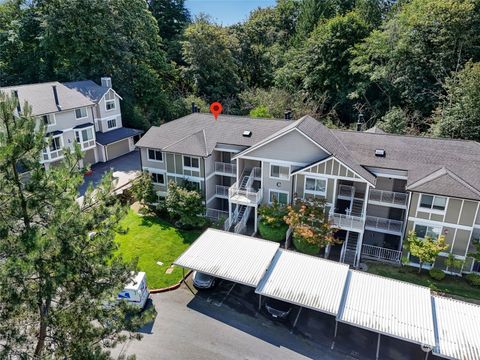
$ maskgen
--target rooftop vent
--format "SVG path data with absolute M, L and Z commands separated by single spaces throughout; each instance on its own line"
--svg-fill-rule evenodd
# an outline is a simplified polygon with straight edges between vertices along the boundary
M 247 130 L 243 132 L 242 136 L 245 137 L 250 137 L 252 136 L 252 132 L 248 130 Z
M 378 157 L 385 157 L 385 150 L 383 149 L 376 149 L 375 152 L 375 156 Z

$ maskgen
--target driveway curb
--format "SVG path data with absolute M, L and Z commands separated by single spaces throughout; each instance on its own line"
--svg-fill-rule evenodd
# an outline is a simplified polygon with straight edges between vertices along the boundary
M 190 270 L 182 279 L 181 281 L 176 284 L 173 285 L 168 287 L 156 289 L 151 289 L 149 290 L 151 294 L 156 294 L 171 291 L 178 289 L 181 285 L 188 277 L 192 272 L 192 270 Z

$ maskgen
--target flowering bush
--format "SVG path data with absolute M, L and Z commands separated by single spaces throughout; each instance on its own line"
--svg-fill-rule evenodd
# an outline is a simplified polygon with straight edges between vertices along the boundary
M 335 244 L 341 242 L 335 238 L 334 234 L 337 230 L 329 221 L 325 209 L 325 200 L 319 199 L 312 199 L 306 200 L 300 199 L 296 199 L 294 204 L 287 207 L 288 214 L 283 218 L 287 224 L 293 228 L 293 232 L 294 244 L 299 251 L 306 252 L 301 250 L 309 249 L 307 253 L 318 253 L 321 248 L 329 244 Z
M 268 205 L 262 205 L 259 209 L 259 215 L 261 216 L 258 229 L 262 237 L 269 240 L 277 241 L 281 241 L 285 239 L 285 235 L 288 228 L 288 225 L 285 223 L 284 218 L 287 213 L 287 207 L 281 204 L 274 198 L 272 204 Z

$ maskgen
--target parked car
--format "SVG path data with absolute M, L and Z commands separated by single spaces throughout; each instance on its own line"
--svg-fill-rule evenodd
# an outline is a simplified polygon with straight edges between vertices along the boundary
M 118 294 L 117 299 L 121 301 L 126 301 L 133 305 L 137 306 L 139 309 L 143 309 L 149 297 L 149 291 L 146 285 L 146 272 L 139 272 L 130 283 L 126 285 L 124 289 Z
M 194 271 L 193 274 L 193 285 L 198 289 L 209 289 L 214 287 L 215 286 L 216 278 L 210 275 L 196 271 Z
M 292 309 L 292 305 L 288 303 L 275 299 L 271 298 L 267 298 L 265 302 L 265 307 L 268 313 L 275 319 L 287 319 L 287 318 L 290 313 Z

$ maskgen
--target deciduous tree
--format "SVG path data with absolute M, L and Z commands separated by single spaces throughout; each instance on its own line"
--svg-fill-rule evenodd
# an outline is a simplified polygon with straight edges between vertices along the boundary
M 406 247 L 410 254 L 418 258 L 419 260 L 419 268 L 418 272 L 420 273 L 422 269 L 423 263 L 434 263 L 435 260 L 439 253 L 445 250 L 450 246 L 445 243 L 445 236 L 441 235 L 435 240 L 428 236 L 421 238 L 417 237 L 416 233 L 413 230 L 408 233 Z

